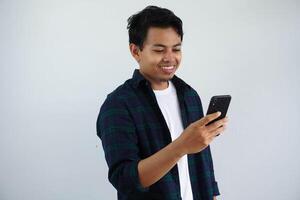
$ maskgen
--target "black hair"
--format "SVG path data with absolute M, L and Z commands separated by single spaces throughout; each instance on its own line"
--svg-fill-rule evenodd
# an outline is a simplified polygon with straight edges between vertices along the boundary
M 181 42 L 183 38 L 182 22 L 180 18 L 175 15 L 172 11 L 165 8 L 163 8 L 155 6 L 148 6 L 139 12 L 129 17 L 127 21 L 128 23 L 127 27 L 129 36 L 129 43 L 132 43 L 136 45 L 142 50 L 144 42 L 147 36 L 147 33 L 150 27 L 167 28 L 172 27 L 177 33 L 181 38 Z

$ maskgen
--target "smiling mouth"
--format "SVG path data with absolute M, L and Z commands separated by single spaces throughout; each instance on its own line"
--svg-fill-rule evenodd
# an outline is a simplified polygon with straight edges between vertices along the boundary
M 168 74 L 169 74 L 174 72 L 176 68 L 175 65 L 172 65 L 168 66 L 161 66 L 162 71 Z
M 170 70 L 175 68 L 174 64 L 173 66 L 167 66 L 161 67 L 164 69 Z

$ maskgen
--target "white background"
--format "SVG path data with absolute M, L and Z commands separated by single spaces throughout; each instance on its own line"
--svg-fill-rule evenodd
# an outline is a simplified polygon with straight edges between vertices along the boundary
M 181 67 L 176 74 L 196 89 L 202 100 L 205 113 L 211 96 L 219 94 L 232 94 L 231 106 L 228 113 L 230 121 L 228 129 L 211 144 L 217 181 L 222 195 L 217 199 L 230 200 L 259 200 L 270 199 L 275 200 L 300 199 L 300 158 L 299 154 L 300 136 L 300 80 L 299 75 L 300 53 L 300 1 L 239 0 L 215 1 L 138 1 L 54 0 L 50 1 L 40 0 L 0 0 L 0 87 L 1 91 L 0 120 L 0 200 L 72 200 L 77 199 L 100 200 L 116 200 L 116 191 L 108 181 L 107 176 L 108 169 L 104 157 L 100 140 L 96 135 L 96 120 L 100 107 L 108 93 L 132 76 L 133 70 L 138 67 L 128 50 L 127 17 L 151 4 L 169 8 L 182 19 L 184 24 L 183 59 Z

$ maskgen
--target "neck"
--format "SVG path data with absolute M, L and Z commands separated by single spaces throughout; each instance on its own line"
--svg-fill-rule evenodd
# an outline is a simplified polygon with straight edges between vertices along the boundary
M 167 88 L 168 88 L 169 84 L 169 80 L 156 80 L 150 77 L 144 73 L 140 70 L 140 72 L 144 77 L 146 79 L 150 82 L 151 86 L 152 89 L 155 90 L 163 90 Z

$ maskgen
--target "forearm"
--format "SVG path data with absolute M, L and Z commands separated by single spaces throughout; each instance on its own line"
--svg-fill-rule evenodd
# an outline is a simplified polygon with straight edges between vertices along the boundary
M 177 162 L 184 154 L 182 149 L 180 148 L 177 140 L 176 140 L 171 143 L 162 149 L 151 156 L 145 159 L 141 160 L 138 164 L 138 169 L 140 181 L 143 187 L 147 187 L 153 184 L 162 178 Z

